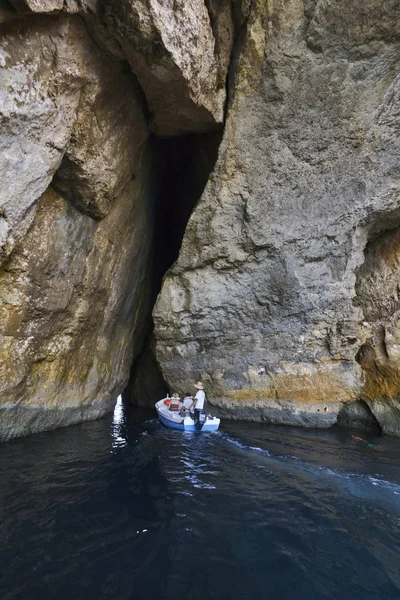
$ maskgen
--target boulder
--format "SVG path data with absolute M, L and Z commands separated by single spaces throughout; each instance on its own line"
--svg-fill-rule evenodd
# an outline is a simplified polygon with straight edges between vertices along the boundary
M 226 93 L 226 81 L 233 38 L 233 23 L 230 4 L 223 1 L 185 0 L 122 0 L 117 3 L 105 0 L 100 7 L 101 20 L 117 38 L 145 94 L 151 118 L 151 128 L 156 135 L 167 136 L 206 131 L 223 122 Z

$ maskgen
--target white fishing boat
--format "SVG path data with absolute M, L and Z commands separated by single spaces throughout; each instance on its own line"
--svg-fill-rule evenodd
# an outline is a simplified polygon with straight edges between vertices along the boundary
M 176 429 L 183 431 L 189 431 L 193 432 L 197 431 L 206 432 L 214 431 L 218 430 L 220 423 L 220 419 L 207 414 L 201 415 L 199 427 L 196 426 L 193 413 L 184 405 L 186 404 L 167 397 L 158 401 L 155 405 L 158 415 L 162 423 L 169 428 Z

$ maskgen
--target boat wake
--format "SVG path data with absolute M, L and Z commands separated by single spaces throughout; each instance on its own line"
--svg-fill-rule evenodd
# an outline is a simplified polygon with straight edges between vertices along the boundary
M 353 473 L 340 469 L 318 465 L 295 456 L 274 454 L 269 450 L 245 443 L 221 431 L 217 435 L 222 442 L 230 445 L 252 461 L 257 460 L 257 468 L 267 468 L 271 471 L 285 471 L 296 477 L 306 477 L 319 481 L 323 480 L 326 485 L 338 486 L 356 498 L 386 506 L 389 510 L 394 511 L 400 515 L 400 484 L 384 479 L 377 474 Z

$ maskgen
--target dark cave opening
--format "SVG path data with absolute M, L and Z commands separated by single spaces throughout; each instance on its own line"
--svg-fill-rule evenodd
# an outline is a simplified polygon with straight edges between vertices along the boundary
M 382 429 L 379 423 L 368 404 L 368 403 L 361 399 L 343 404 L 338 414 L 337 421 L 335 426 L 369 431 L 377 435 L 382 434 Z
M 154 230 L 152 262 L 151 305 L 153 307 L 160 292 L 164 275 L 177 259 L 188 221 L 205 188 L 217 159 L 219 147 L 222 139 L 223 127 L 210 133 L 192 134 L 170 138 L 154 138 L 152 142 L 153 164 L 151 176 L 153 180 L 151 184 L 154 190 Z M 153 406 L 155 402 L 169 391 L 156 359 L 154 349 L 153 322 L 149 314 L 149 330 L 141 352 L 134 361 L 131 370 L 129 382 L 123 393 L 123 399 L 125 403 L 137 406 Z
M 178 257 L 184 233 L 189 219 L 206 185 L 217 158 L 218 150 L 222 136 L 222 128 L 216 132 L 201 134 L 191 134 L 179 137 L 160 139 L 154 139 L 155 171 L 159 181 L 155 202 L 155 227 L 154 250 L 153 283 L 153 300 L 155 301 L 161 287 L 163 276 Z

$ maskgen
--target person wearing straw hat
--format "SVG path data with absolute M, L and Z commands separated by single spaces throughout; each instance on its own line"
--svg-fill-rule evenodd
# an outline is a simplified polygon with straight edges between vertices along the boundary
M 194 408 L 196 428 L 199 429 L 201 428 L 200 420 L 200 416 L 204 411 L 205 395 L 204 388 L 202 382 L 198 381 L 194 386 L 197 390 L 195 396 L 191 405 L 189 408 L 190 411 L 193 407 Z

